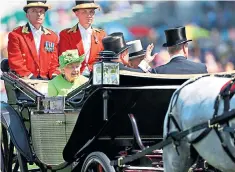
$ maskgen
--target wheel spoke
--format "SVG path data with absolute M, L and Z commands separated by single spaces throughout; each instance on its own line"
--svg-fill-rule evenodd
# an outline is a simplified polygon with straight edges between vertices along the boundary
M 19 167 L 19 163 L 18 160 L 17 160 L 14 167 L 13 172 L 18 172 Z
M 5 172 L 12 172 L 14 166 L 14 168 L 15 172 L 17 172 L 19 168 L 19 164 L 17 162 L 17 158 L 15 154 L 14 153 L 14 145 L 12 141 L 10 139 L 9 133 L 8 133 L 6 128 L 2 125 L 2 135 L 1 152 L 1 162 L 3 167 L 0 169 Z
M 93 169 L 89 169 L 86 171 L 90 172 L 94 172 L 94 170 Z
M 28 171 L 27 162 L 25 158 L 20 154 L 17 155 L 20 168 L 20 171 L 23 172 L 27 172 Z
M 3 126 L 2 128 L 2 139 L 4 147 L 4 150 L 8 151 L 8 136 L 7 131 Z
M 14 146 L 12 142 L 10 141 L 9 153 L 8 158 L 8 167 L 7 168 L 9 172 L 13 171 L 12 170 L 12 168 L 13 162 L 12 164 L 13 160 L 13 156 Z
M 2 145 L 1 146 L 1 171 L 4 172 L 5 172 L 5 162 L 4 153 Z
M 8 166 L 9 153 L 9 149 L 8 138 L 8 134 L 6 128 L 5 129 L 2 125 L 2 142 L 3 146 L 2 149 L 3 149 L 4 165 L 5 171 L 7 172 L 11 169 L 8 170 L 9 166 L 8 168 L 9 164 Z

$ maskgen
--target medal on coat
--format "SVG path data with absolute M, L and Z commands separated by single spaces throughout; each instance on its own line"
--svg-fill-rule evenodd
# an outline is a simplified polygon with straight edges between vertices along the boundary
M 48 52 L 53 52 L 54 50 L 54 43 L 52 42 L 46 41 L 45 44 L 45 50 Z
M 52 44 L 52 51 L 53 53 L 54 49 L 55 44 L 53 42 Z
M 96 35 L 94 35 L 95 43 L 98 44 L 99 42 L 99 41 Z
M 45 47 L 44 47 L 47 53 L 48 51 L 49 53 L 49 47 L 48 43 L 50 42 L 46 41 L 45 43 Z
M 49 52 L 53 51 L 52 50 L 52 44 L 53 43 L 49 42 Z
M 51 42 L 49 42 L 49 45 L 50 49 L 49 47 L 50 52 L 53 52 L 53 43 Z

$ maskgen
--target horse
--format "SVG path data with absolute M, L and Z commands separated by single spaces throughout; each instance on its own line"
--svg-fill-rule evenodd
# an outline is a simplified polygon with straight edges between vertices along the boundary
M 209 121 L 216 116 L 221 116 L 225 111 L 229 112 L 233 109 L 235 109 L 235 79 L 234 75 L 224 76 L 210 75 L 191 79 L 187 81 L 173 93 L 164 121 L 163 134 L 164 139 L 171 137 L 171 133 L 184 131 L 202 123 Z M 197 131 L 192 132 L 182 139 L 173 141 L 172 143 L 163 148 L 163 152 L 164 172 L 184 172 L 192 170 L 192 165 L 195 164 L 199 157 L 202 157 L 205 162 L 217 170 L 228 172 L 235 172 L 235 119 L 234 116 L 222 125 L 212 125 L 208 122 L 208 128 L 201 129 Z M 229 132 L 223 130 L 223 127 L 232 130 Z M 233 93 L 232 91 L 228 89 L 233 89 Z M 221 94 L 226 93 L 228 94 Z

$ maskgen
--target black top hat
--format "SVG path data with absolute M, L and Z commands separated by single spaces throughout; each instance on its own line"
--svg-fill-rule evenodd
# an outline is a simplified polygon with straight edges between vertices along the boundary
M 28 9 L 32 7 L 40 7 L 45 8 L 46 11 L 51 8 L 51 6 L 47 4 L 46 5 L 47 0 L 27 0 L 27 5 L 24 6 L 23 9 L 26 13 Z
M 127 49 L 128 49 L 129 45 L 126 45 L 126 43 L 124 39 L 123 33 L 119 32 L 115 32 L 117 33 L 113 33 L 109 35 L 102 39 L 103 47 L 104 47 L 104 51 L 112 51 L 116 53 L 115 57 L 116 56 L 117 56 L 121 53 Z
M 94 0 L 88 0 L 84 1 L 76 0 L 75 1 L 76 6 L 71 9 L 74 11 L 74 12 L 79 9 L 97 9 L 98 8 L 99 9 L 100 8 L 98 4 L 95 4 Z
M 167 42 L 163 44 L 163 47 L 169 47 L 185 43 L 193 40 L 187 40 L 186 34 L 185 27 L 177 27 L 175 28 L 174 28 L 166 30 L 165 31 L 166 40 Z

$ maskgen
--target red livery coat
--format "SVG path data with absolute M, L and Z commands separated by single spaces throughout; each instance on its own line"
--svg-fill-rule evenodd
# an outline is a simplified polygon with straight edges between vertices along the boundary
M 84 49 L 81 34 L 77 23 L 74 27 L 62 30 L 60 33 L 59 48 L 59 55 L 60 55 L 65 51 L 67 50 L 78 49 L 80 55 L 84 54 Z M 81 72 L 84 70 L 85 66 L 89 66 L 88 67 L 91 72 L 94 62 L 98 60 L 96 59 L 98 56 L 97 54 L 104 49 L 102 44 L 102 40 L 106 35 L 107 34 L 103 30 L 92 28 L 91 45 L 90 53 L 88 62 L 86 63 L 85 61 L 82 63 Z
M 35 77 L 39 76 L 43 78 L 51 78 L 53 74 L 57 74 L 61 73 L 56 69 L 59 65 L 58 60 L 58 48 L 57 50 L 58 42 L 58 36 L 54 32 L 43 27 L 42 28 L 43 33 L 41 37 L 39 52 L 39 56 L 38 56 L 34 39 L 32 32 L 28 23 L 24 26 L 18 27 L 8 34 L 8 60 L 10 69 L 15 72 L 22 77 L 27 76 L 32 73 Z M 48 46 L 52 46 L 53 43 L 53 51 L 49 52 L 47 49 Z

